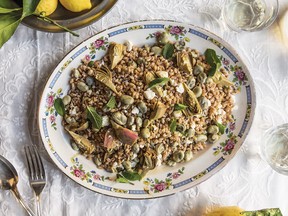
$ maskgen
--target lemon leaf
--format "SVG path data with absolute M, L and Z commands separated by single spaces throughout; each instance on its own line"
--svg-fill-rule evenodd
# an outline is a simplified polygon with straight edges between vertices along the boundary
M 0 7 L 8 9 L 12 9 L 20 7 L 13 1 L 9 0 L 1 0 L 0 3 Z
M 28 16 L 33 14 L 35 12 L 36 8 L 40 1 L 38 0 L 23 0 L 23 9 L 22 18 L 24 18 Z
M 16 30 L 21 21 L 21 12 L 19 11 L 15 11 L 17 12 L 14 12 L 6 14 L 0 14 L 0 49 L 3 45 L 3 44 L 7 42 L 12 36 Z
M 4 8 L 0 6 L 0 14 L 4 14 L 9 13 L 15 11 L 22 10 L 22 8 L 10 8 L 12 9 L 8 8 Z

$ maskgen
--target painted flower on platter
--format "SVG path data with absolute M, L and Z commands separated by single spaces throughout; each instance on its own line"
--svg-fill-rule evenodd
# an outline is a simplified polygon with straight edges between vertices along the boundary
M 182 33 L 183 31 L 181 27 L 177 26 L 173 26 L 170 30 L 170 33 L 173 34 L 178 34 L 178 35 Z

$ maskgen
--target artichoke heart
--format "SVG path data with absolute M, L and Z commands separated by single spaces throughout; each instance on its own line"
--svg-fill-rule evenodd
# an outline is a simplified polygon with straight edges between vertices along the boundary
M 117 91 L 115 86 L 112 81 L 112 73 L 107 67 L 103 66 L 101 68 L 97 70 L 95 75 L 95 79 L 105 85 L 113 91 L 114 93 L 119 94 L 119 92 Z
M 147 72 L 145 75 L 145 81 L 147 85 L 157 77 L 155 75 L 154 72 Z M 161 86 L 156 86 L 150 89 L 155 92 L 155 93 L 161 97 L 163 96 L 163 90 Z
M 74 140 L 80 149 L 84 150 L 84 154 L 85 152 L 88 156 L 89 155 L 94 152 L 95 148 L 95 146 L 91 144 L 89 140 L 83 136 L 77 134 L 73 132 L 66 129 L 71 136 Z
M 108 50 L 110 62 L 111 62 L 111 69 L 114 69 L 119 62 L 121 61 L 124 56 L 123 53 L 126 48 L 126 46 L 122 44 L 117 44 L 119 43 L 112 42 L 111 44 L 110 42 L 109 50 Z
M 149 121 L 150 119 L 150 123 L 151 122 L 155 120 L 159 119 L 163 117 L 167 109 L 167 107 L 162 103 L 158 101 L 158 102 L 155 107 L 155 108 L 151 114 Z
M 193 69 L 191 60 L 190 59 L 189 54 L 184 52 L 180 53 L 178 52 L 176 56 L 177 60 L 177 66 L 182 70 L 187 73 L 192 74 Z
M 105 134 L 104 141 L 104 147 L 108 148 L 106 149 L 109 150 L 115 148 L 116 145 L 114 133 L 112 130 L 113 129 L 108 129 Z
M 135 132 L 123 127 L 111 120 L 111 124 L 115 132 L 116 136 L 123 144 L 127 144 L 131 145 L 136 142 L 136 141 L 138 138 L 138 134 Z
M 79 127 L 74 129 L 73 131 L 82 131 L 87 129 L 89 125 L 89 122 L 87 121 L 84 123 Z
M 220 85 L 223 86 L 233 86 L 234 84 L 234 83 L 228 80 L 220 71 L 216 71 L 212 78 L 212 79 L 215 83 Z
M 156 78 L 154 72 L 147 72 L 145 75 L 145 81 L 147 85 Z
M 184 109 L 185 113 L 184 111 L 185 114 L 190 116 L 200 114 L 202 113 L 202 110 L 200 105 L 194 93 L 190 90 L 188 86 L 185 83 L 183 84 L 185 92 L 184 93 L 183 99 L 184 103 L 189 107 L 185 110 Z
M 155 151 L 149 148 L 148 148 L 146 152 L 144 154 L 144 164 L 146 167 L 146 169 L 154 169 L 156 166 L 156 155 L 157 155 Z

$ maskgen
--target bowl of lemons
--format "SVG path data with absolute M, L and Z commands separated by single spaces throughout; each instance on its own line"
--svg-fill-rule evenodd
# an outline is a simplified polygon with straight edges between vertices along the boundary
M 59 25 L 64 26 L 68 29 L 73 30 L 79 29 L 88 25 L 89 25 L 98 20 L 103 16 L 116 4 L 117 0 L 61 0 L 40 0 L 40 1 L 36 9 L 36 13 L 43 13 L 47 18 L 52 20 L 58 23 Z M 23 24 L 29 27 L 39 30 L 49 32 L 64 32 L 65 30 L 52 23 L 46 22 L 34 16 L 29 16 L 22 21 Z M 16 3 L 21 4 L 22 1 L 16 1 Z

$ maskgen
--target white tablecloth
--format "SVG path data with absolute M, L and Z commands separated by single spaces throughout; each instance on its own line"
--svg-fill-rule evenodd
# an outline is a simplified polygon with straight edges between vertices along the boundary
M 90 26 L 77 31 L 81 35 L 78 39 L 67 33 L 52 34 L 33 30 L 21 25 L 11 40 L 0 49 L 0 154 L 4 156 L 14 164 L 19 174 L 19 189 L 25 201 L 31 208 L 35 208 L 34 197 L 28 181 L 27 169 L 24 156 L 23 145 L 31 144 L 31 140 L 41 145 L 35 121 L 37 114 L 37 102 L 40 96 L 42 87 L 45 80 L 55 66 L 67 52 L 81 41 L 105 28 L 130 21 L 148 19 L 164 19 L 175 20 L 200 26 L 212 31 L 230 43 L 238 52 L 250 70 L 255 82 L 257 94 L 257 106 L 255 119 L 248 138 L 234 158 L 225 168 L 203 183 L 195 187 L 168 197 L 150 200 L 129 200 L 114 198 L 92 192 L 78 185 L 63 174 L 56 167 L 49 159 L 44 150 L 41 151 L 47 172 L 47 184 L 42 195 L 42 210 L 44 216 L 53 215 L 85 216 L 96 215 L 199 215 L 208 207 L 219 205 L 223 206 L 236 205 L 247 210 L 252 210 L 273 207 L 279 207 L 284 215 L 288 215 L 288 177 L 274 172 L 260 156 L 259 149 L 263 132 L 273 126 L 288 122 L 288 50 L 279 36 L 279 19 L 269 29 L 252 33 L 234 33 L 227 28 L 217 19 L 224 0 L 136 0 L 130 1 L 120 0 L 117 4 L 104 18 Z M 14 216 L 25 215 L 25 213 L 9 192 L 0 191 L 0 215 Z M 280 1 L 280 15 L 288 6 L 288 1 Z M 28 135 L 31 130 L 32 136 Z

